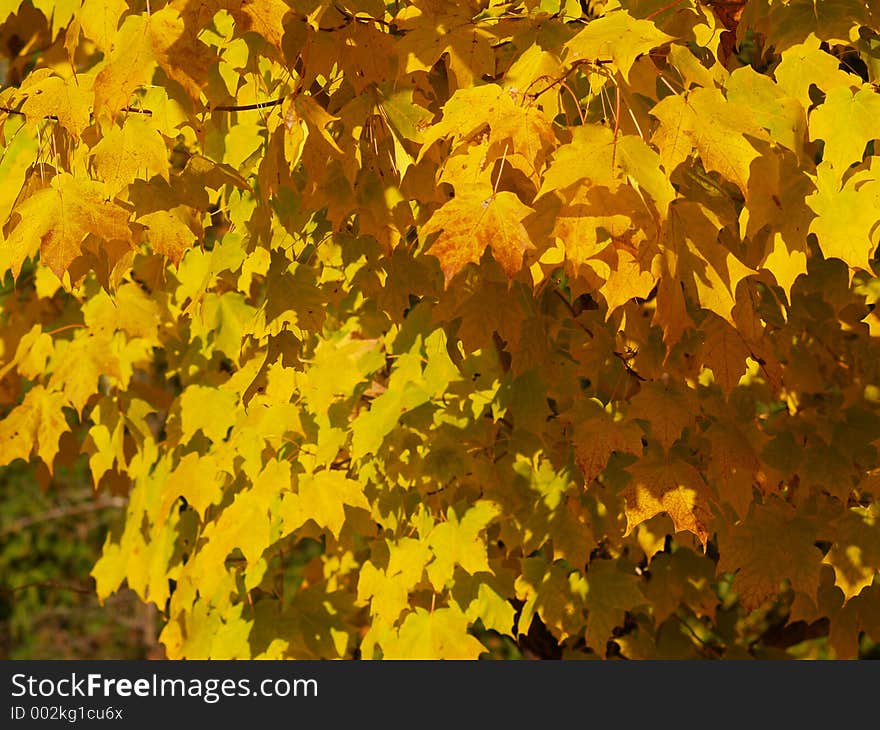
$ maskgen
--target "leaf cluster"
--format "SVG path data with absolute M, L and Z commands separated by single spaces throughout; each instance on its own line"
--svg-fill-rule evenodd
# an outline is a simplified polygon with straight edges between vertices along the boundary
M 34 2 L 0 4 L 0 39 L 7 52 L 0 104 L 0 269 L 7 277 L 2 299 L 0 464 L 37 460 L 53 471 L 85 453 L 96 490 L 128 498 L 127 512 L 92 572 L 102 601 L 125 584 L 162 612 L 166 653 L 178 658 L 476 658 L 501 641 L 523 655 L 578 657 L 853 657 L 880 634 L 880 377 L 877 258 L 880 189 L 875 164 L 880 8 L 857 0 L 752 0 L 742 3 L 648 0 L 574 2 L 215 0 Z

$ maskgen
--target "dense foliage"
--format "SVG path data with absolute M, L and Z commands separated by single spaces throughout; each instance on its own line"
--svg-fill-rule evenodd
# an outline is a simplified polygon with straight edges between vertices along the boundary
M 140 0 L 0 1 L 3 64 L 0 270 L 7 273 L 2 298 L 0 465 L 22 459 L 55 470 L 85 456 L 98 495 L 127 496 L 126 517 L 109 535 L 92 574 L 102 601 L 126 584 L 163 615 L 162 642 L 170 658 L 479 657 L 487 648 L 544 657 L 855 657 L 880 635 L 880 328 L 876 250 L 879 234 L 880 3 L 875 0 L 620 1 Z

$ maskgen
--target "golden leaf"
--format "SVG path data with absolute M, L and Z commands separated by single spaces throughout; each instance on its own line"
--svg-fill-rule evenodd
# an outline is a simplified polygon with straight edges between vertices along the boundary
M 440 260 L 447 284 L 469 263 L 479 263 L 484 253 L 488 248 L 511 279 L 523 268 L 523 256 L 534 247 L 522 222 L 533 210 L 521 202 L 515 194 L 510 192 L 494 193 L 481 185 L 463 191 L 436 211 L 421 232 L 426 237 L 439 232 L 428 251 Z

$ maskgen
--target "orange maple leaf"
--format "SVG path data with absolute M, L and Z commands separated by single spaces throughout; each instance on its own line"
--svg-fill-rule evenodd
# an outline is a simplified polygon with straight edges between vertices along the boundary
M 511 279 L 522 269 L 524 253 L 535 248 L 523 223 L 524 219 L 534 211 L 522 203 L 513 192 L 492 192 L 487 196 L 485 186 L 474 186 L 451 200 L 436 211 L 423 229 L 424 236 L 440 233 L 428 250 L 440 260 L 447 284 L 469 263 L 478 263 L 487 247 Z

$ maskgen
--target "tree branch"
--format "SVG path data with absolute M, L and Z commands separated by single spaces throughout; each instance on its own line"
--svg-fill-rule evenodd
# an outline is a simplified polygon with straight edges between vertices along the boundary
M 285 101 L 286 97 L 279 98 L 263 102 L 245 105 L 219 105 L 210 109 L 211 113 L 220 112 L 247 111 L 273 107 L 281 104 Z M 127 106 L 121 109 L 122 112 L 142 114 L 146 116 L 152 116 L 153 111 L 149 109 L 143 109 Z M 0 107 L 0 113 L 4 113 L 17 116 L 26 117 L 25 112 L 7 107 Z M 48 115 L 43 118 L 52 121 L 58 121 L 57 115 Z
M 38 515 L 23 517 L 13 521 L 0 530 L 0 538 L 30 527 L 34 525 L 65 518 L 69 516 L 107 509 L 118 509 L 123 507 L 127 504 L 127 500 L 121 497 L 104 497 L 92 501 L 53 508 Z
M 143 109 L 127 106 L 121 109 L 122 112 L 142 114 L 146 116 L 152 116 L 153 112 L 149 109 Z M 7 107 L 0 107 L 0 113 L 4 113 L 24 117 L 28 116 L 24 112 Z M 43 119 L 54 121 L 58 121 L 58 117 L 55 115 L 48 115 L 43 117 Z M 93 112 L 90 112 L 90 116 L 92 116 Z
M 55 583 L 51 581 L 37 581 L 9 588 L 0 587 L 0 594 L 13 594 L 27 589 L 33 587 L 51 588 L 57 590 L 64 590 L 77 593 L 90 595 L 95 592 L 91 589 L 83 588 L 78 586 L 66 585 Z
M 222 111 L 228 112 L 237 111 L 246 111 L 255 110 L 277 106 L 281 104 L 285 101 L 286 97 L 282 97 L 268 101 L 245 105 L 219 105 L 210 109 L 211 113 Z

